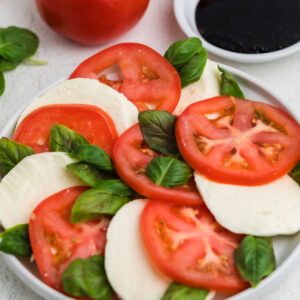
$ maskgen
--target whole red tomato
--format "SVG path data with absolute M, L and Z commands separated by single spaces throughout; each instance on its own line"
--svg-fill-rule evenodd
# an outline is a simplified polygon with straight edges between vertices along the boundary
M 78 42 L 88 45 L 94 45 L 106 42 L 117 37 L 132 28 L 139 20 L 143 15 L 149 3 L 149 0 L 36 0 L 37 7 L 43 19 L 54 31 Z

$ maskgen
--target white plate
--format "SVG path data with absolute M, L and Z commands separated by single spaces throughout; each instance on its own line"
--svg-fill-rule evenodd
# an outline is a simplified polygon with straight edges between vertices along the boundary
M 174 10 L 175 16 L 179 25 L 185 34 L 189 37 L 197 37 L 201 38 L 204 47 L 211 53 L 220 57 L 222 57 L 232 61 L 247 63 L 260 63 L 275 60 L 289 55 L 295 52 L 300 50 L 300 42 L 297 43 L 284 49 L 272 52 L 259 54 L 244 54 L 230 51 L 217 47 L 213 45 L 208 42 L 202 37 L 197 29 L 195 18 L 195 11 L 199 0 L 174 0 Z
M 232 300 L 253 300 L 266 293 L 271 289 L 274 288 L 281 278 L 286 274 L 290 267 L 296 260 L 300 252 L 300 233 L 292 236 L 282 236 L 274 238 L 274 246 L 277 264 L 277 268 L 270 276 L 265 279 L 254 289 L 250 288 L 230 298 Z M 35 265 L 30 263 L 28 259 L 18 259 L 13 256 L 2 254 L 5 260 L 9 266 L 21 280 L 38 294 L 43 297 L 50 300 L 61 300 L 72 299 L 60 293 L 59 293 L 46 285 L 41 280 Z M 266 87 L 254 78 L 242 72 L 228 66 L 221 65 L 227 70 L 237 79 L 241 88 L 248 99 L 269 103 L 281 108 L 290 113 L 299 123 L 300 119 L 300 112 L 297 116 L 295 113 L 283 99 L 276 95 Z M 13 131 L 19 115 L 25 107 L 16 113 L 0 133 L 0 137 L 5 136 L 10 137 Z M 49 89 L 59 83 L 57 82 L 48 88 Z M 37 97 L 46 91 L 42 90 Z M 27 105 L 31 102 L 30 100 Z

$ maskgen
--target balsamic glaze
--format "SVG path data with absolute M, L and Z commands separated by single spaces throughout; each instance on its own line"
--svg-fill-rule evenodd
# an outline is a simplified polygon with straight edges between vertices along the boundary
M 224 49 L 236 52 L 245 53 L 264 53 L 279 50 L 287 47 L 300 41 L 300 0 L 200 0 L 196 10 L 196 23 L 199 31 L 203 38 L 212 44 Z

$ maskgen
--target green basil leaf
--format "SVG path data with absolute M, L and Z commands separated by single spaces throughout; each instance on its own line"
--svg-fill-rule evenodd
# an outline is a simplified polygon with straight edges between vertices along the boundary
M 132 197 L 134 194 L 133 190 L 132 190 L 122 181 L 118 179 L 111 179 L 109 180 L 104 180 L 97 185 L 96 187 L 99 189 L 101 189 L 112 193 L 118 196 L 125 197 Z
M 300 183 L 300 162 L 298 162 L 298 163 L 292 170 L 289 174 L 299 185 Z
M 78 159 L 81 161 L 85 162 L 103 171 L 111 172 L 114 171 L 114 168 L 111 160 L 109 156 L 106 151 L 97 146 L 93 145 L 81 145 L 72 151 L 69 155 L 70 157 Z
M 29 237 L 28 224 L 24 224 L 22 225 L 17 225 L 8 229 L 0 234 L 0 251 L 17 256 L 23 256 L 30 257 L 32 253 Z
M 80 195 L 73 206 L 71 216 L 71 223 L 77 223 L 89 221 L 100 217 L 104 215 L 113 215 L 125 204 L 130 201 L 130 198 L 118 196 L 110 192 L 96 188 L 88 190 Z
M 51 127 L 50 132 L 50 150 L 53 152 L 65 152 L 69 153 L 73 150 L 81 145 L 85 144 L 89 144 L 89 142 L 80 134 L 74 131 L 63 125 L 59 124 L 56 124 Z
M 234 260 L 237 267 L 242 277 L 246 280 L 250 282 L 253 287 L 257 286 L 261 279 L 268 275 L 272 273 L 276 266 L 276 262 L 273 247 L 272 239 L 270 236 L 269 238 L 255 237 L 250 235 L 244 238 L 242 242 L 239 246 L 234 253 Z
M 192 175 L 191 168 L 185 163 L 174 158 L 170 157 L 157 157 L 153 158 L 146 168 L 146 175 L 156 184 L 161 186 L 170 187 L 187 184 L 188 181 Z
M 34 152 L 30 147 L 18 143 L 8 139 L 6 137 L 2 137 L 0 140 L 0 173 L 3 175 L 7 174 L 8 172 L 24 158 L 33 154 L 34 154 Z
M 202 48 L 200 52 L 194 55 L 187 63 L 180 67 L 177 70 L 181 79 L 181 87 L 183 88 L 188 85 L 199 80 L 203 72 L 206 65 L 207 59 L 207 53 L 206 49 Z
M 31 56 L 35 53 L 37 49 L 39 44 L 39 40 L 37 36 L 31 31 L 27 29 L 11 26 L 4 29 L 3 27 L 0 33 L 0 56 L 7 60 L 19 62 Z
M 245 99 L 245 97 L 237 82 L 233 79 L 227 71 L 219 66 L 218 67 L 218 68 L 221 73 L 221 95 L 228 95 L 243 99 Z
M 16 62 L 14 61 L 10 61 L 3 59 L 5 58 L 0 58 L 0 72 L 5 71 L 9 71 L 14 69 L 22 62 L 18 61 Z
M 180 77 L 181 81 L 181 86 L 182 88 L 190 84 L 199 80 L 204 70 L 206 64 L 207 58 L 207 52 L 203 47 L 202 49 L 202 44 L 199 38 L 194 37 L 184 40 L 180 40 L 171 45 L 165 54 L 165 58 L 172 64 L 177 71 Z
M 3 72 L 0 70 L 0 96 L 2 96 L 5 90 L 5 80 Z
M 200 39 L 196 37 L 194 37 L 184 40 L 180 40 L 174 43 L 169 47 L 164 56 L 173 66 L 186 63 L 187 62 L 202 48 L 202 43 Z
M 114 294 L 114 292 L 108 281 L 105 271 L 104 264 L 104 257 L 101 255 L 97 255 L 84 259 L 80 258 L 73 260 L 62 274 L 62 281 L 63 287 L 65 292 L 71 295 L 78 297 L 89 297 L 93 299 L 104 300 L 110 299 Z
M 178 155 L 179 151 L 176 140 L 175 129 L 176 117 L 166 111 L 161 111 L 149 110 L 140 113 L 138 118 L 141 131 L 144 138 L 149 147 L 154 150 L 166 155 Z
M 117 176 L 116 175 L 102 171 L 101 171 L 94 167 L 85 163 L 79 162 L 78 163 L 74 163 L 67 165 L 67 168 L 80 178 L 91 187 L 95 187 L 100 184 L 103 180 L 115 178 Z
M 210 291 L 199 288 L 194 288 L 187 286 L 174 282 L 168 287 L 168 289 L 167 290 L 161 299 L 162 300 L 204 300 L 208 294 L 209 292 Z

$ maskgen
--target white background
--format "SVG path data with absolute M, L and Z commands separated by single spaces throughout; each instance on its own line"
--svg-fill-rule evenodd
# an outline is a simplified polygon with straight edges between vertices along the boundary
M 5 27 L 11 25 L 26 27 L 37 33 L 40 38 L 40 46 L 35 58 L 48 61 L 47 66 L 32 66 L 24 64 L 14 71 L 5 73 L 6 83 L 6 92 L 0 99 L 0 128 L 2 128 L 17 109 L 41 89 L 46 87 L 61 77 L 68 76 L 79 63 L 83 60 L 106 46 L 88 47 L 77 44 L 62 37 L 51 31 L 41 20 L 36 9 L 34 0 L 0 0 L 0 27 Z M 114 42 L 138 42 L 146 44 L 162 53 L 166 50 L 171 43 L 185 36 L 178 26 L 173 13 L 172 0 L 150 0 L 150 5 L 144 17 L 134 29 Z M 300 110 L 300 52 L 287 58 L 268 63 L 251 65 L 232 63 L 218 58 L 217 60 L 242 70 L 254 76 L 266 84 L 296 109 Z M 41 298 L 33 293 L 30 289 L 26 287 L 14 276 L 0 256 L 0 300 L 37 300 Z M 278 286 L 260 300 L 289 300 L 300 299 L 300 256 L 294 266 Z

